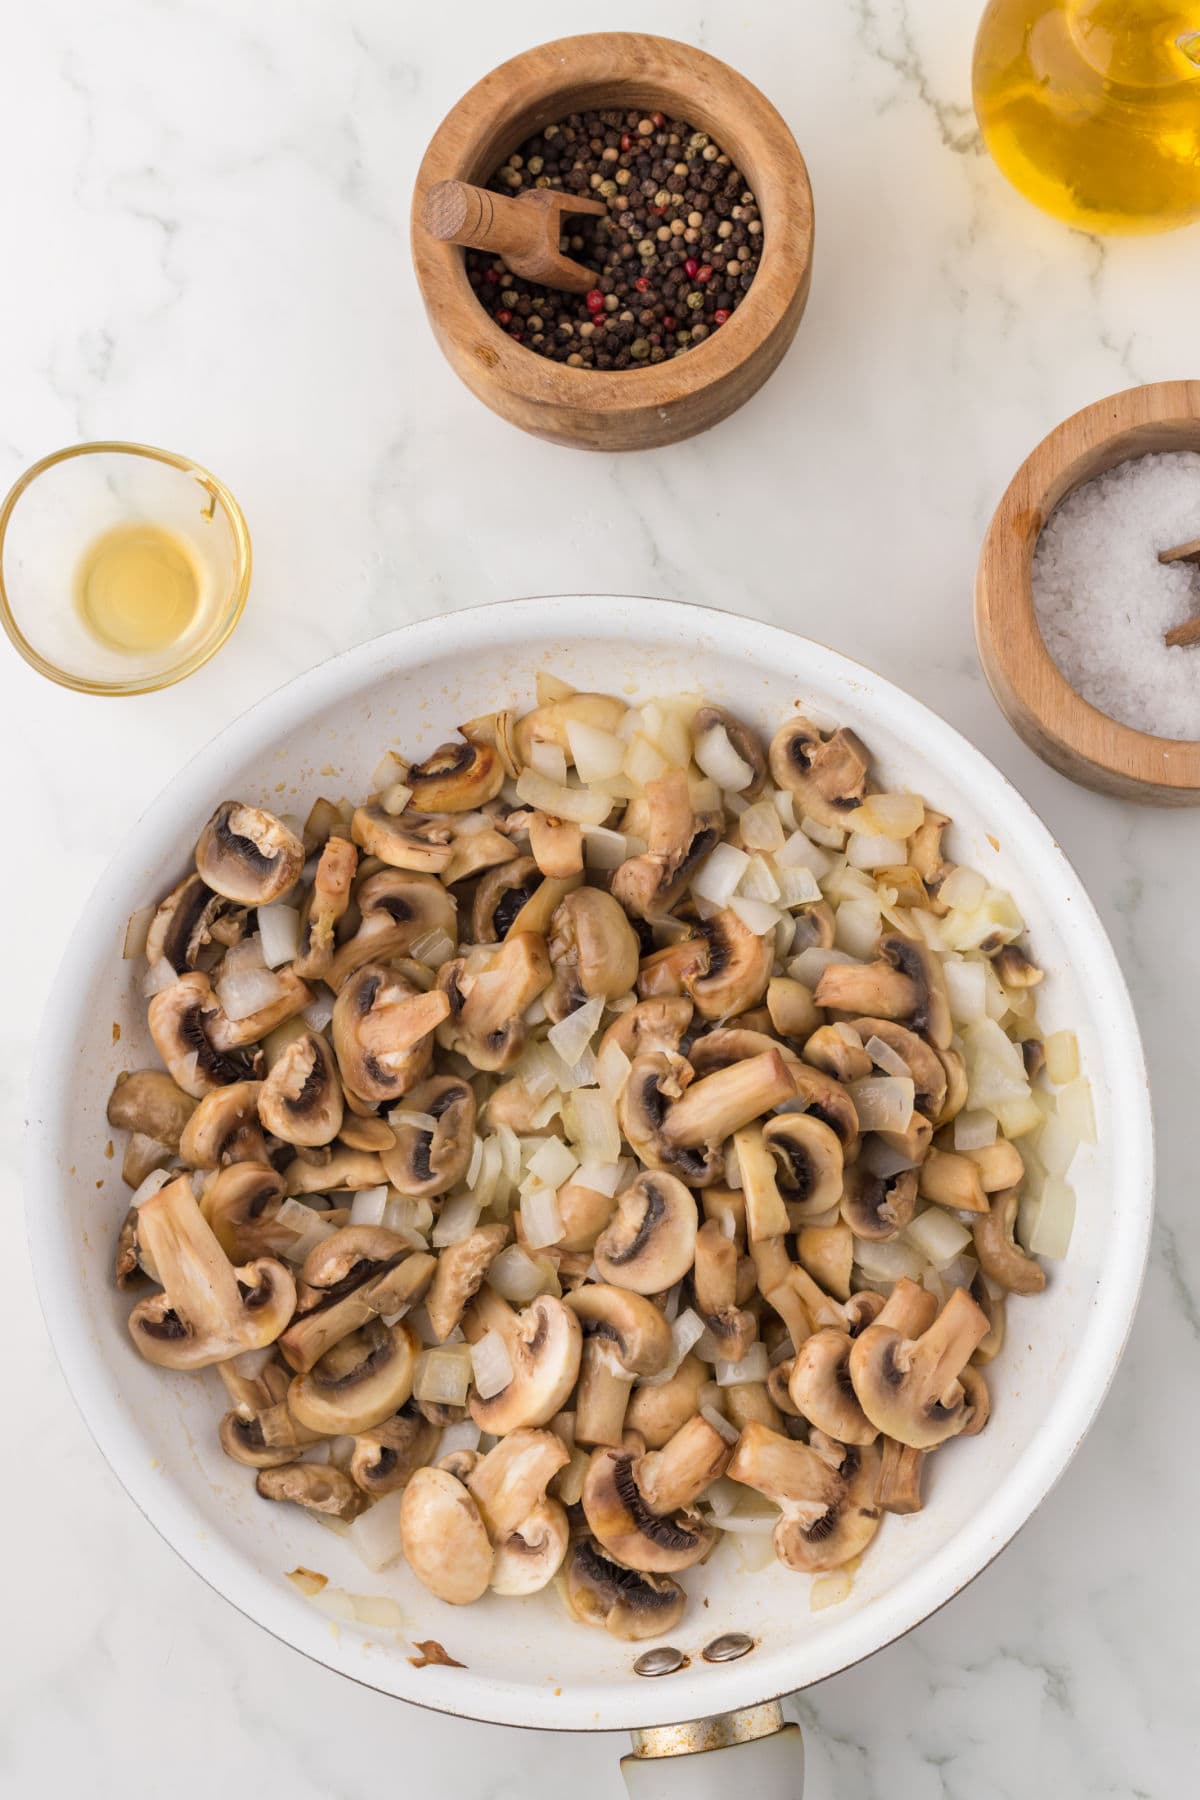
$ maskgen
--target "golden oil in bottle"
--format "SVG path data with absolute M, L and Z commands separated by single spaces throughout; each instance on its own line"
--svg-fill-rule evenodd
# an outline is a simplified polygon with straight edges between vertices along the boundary
M 76 573 L 76 602 L 85 625 L 107 647 L 132 654 L 163 650 L 181 638 L 195 619 L 200 605 L 203 577 L 192 548 L 185 539 L 153 523 L 127 522 L 107 530 L 86 550 Z
M 1074 226 L 1101 234 L 1163 231 L 1200 220 L 1200 0 L 990 0 L 980 24 L 974 52 L 973 85 L 975 108 L 985 142 L 1001 171 L 1031 201 Z

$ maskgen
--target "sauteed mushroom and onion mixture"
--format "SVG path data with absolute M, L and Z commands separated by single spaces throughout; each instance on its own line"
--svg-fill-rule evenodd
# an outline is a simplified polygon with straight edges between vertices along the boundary
M 914 793 L 885 791 L 853 732 L 793 715 L 764 743 L 748 723 L 693 695 L 635 706 L 541 676 L 535 708 L 480 717 L 421 762 L 387 754 L 362 805 L 318 799 L 304 824 L 228 799 L 201 830 L 191 871 L 129 926 L 126 957 L 145 957 L 149 1032 L 163 1066 L 123 1073 L 108 1102 L 133 1196 L 117 1249 L 117 1281 L 137 1294 L 128 1329 L 141 1356 L 170 1370 L 216 1369 L 227 1396 L 218 1439 L 268 1501 L 291 1501 L 346 1532 L 372 1570 L 404 1556 L 420 1582 L 448 1603 L 531 1594 L 554 1581 L 574 1616 L 626 1639 L 660 1634 L 681 1618 L 684 1573 L 727 1541 L 750 1570 L 771 1561 L 818 1575 L 813 1604 L 839 1598 L 886 1514 L 919 1510 L 927 1459 L 989 1420 L 987 1365 L 1003 1348 L 1007 1298 L 1039 1294 L 1071 1231 L 1070 1156 L 1095 1134 L 1071 1032 L 1041 1036 L 1035 1013 L 1039 981 L 1012 898 L 948 856 L 947 819 Z

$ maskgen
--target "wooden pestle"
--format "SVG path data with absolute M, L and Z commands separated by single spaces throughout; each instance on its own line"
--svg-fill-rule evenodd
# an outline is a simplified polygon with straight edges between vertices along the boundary
M 536 188 L 515 199 L 456 180 L 442 180 L 429 189 L 422 222 L 432 238 L 489 252 L 502 258 L 513 273 L 540 284 L 575 293 L 585 293 L 595 286 L 597 273 L 561 253 L 559 246 L 565 214 L 607 215 L 608 209 L 603 203 L 548 188 Z
M 1170 647 L 1181 647 L 1200 642 L 1200 617 L 1195 617 L 1172 629 L 1165 634 L 1165 643 Z M 1158 558 L 1161 563 L 1187 562 L 1200 565 L 1200 538 L 1160 552 Z

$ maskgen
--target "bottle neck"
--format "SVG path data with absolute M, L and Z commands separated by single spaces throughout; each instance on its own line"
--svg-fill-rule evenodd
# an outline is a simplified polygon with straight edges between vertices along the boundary
M 1091 0 L 1066 0 L 1067 25 L 1081 57 L 1107 81 L 1134 88 L 1160 88 L 1200 77 L 1200 0 Z

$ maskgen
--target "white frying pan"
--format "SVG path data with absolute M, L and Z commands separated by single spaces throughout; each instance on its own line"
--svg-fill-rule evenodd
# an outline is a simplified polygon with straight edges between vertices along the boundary
M 625 1777 L 638 1800 L 681 1793 L 703 1800 L 731 1770 L 763 1800 L 799 1796 L 803 1775 L 798 1731 L 781 1728 L 776 1698 L 845 1668 L 908 1630 L 953 1596 L 1007 1544 L 1062 1472 L 1094 1417 L 1115 1370 L 1135 1309 L 1152 1214 L 1152 1126 L 1138 1030 L 1112 948 L 1072 869 L 1026 803 L 979 753 L 927 709 L 870 672 L 813 643 L 740 617 L 660 601 L 590 596 L 526 600 L 430 619 L 358 647 L 299 678 L 234 723 L 176 777 L 120 849 L 78 924 L 48 1010 L 32 1092 L 28 1227 L 45 1315 L 68 1381 L 98 1443 L 138 1507 L 194 1569 L 250 1618 L 326 1666 L 403 1699 L 480 1720 L 538 1728 L 637 1730 Z M 1101 1140 L 1073 1165 L 1080 1208 L 1069 1255 L 1038 1300 L 1012 1300 L 1007 1345 L 992 1370 L 993 1416 L 985 1432 L 935 1458 L 923 1512 L 887 1519 L 843 1604 L 810 1614 L 807 1580 L 775 1566 L 748 1576 L 729 1547 L 686 1577 L 692 1599 L 657 1680 L 634 1672 L 645 1647 L 570 1621 L 555 1593 L 453 1609 L 431 1598 L 401 1565 L 372 1577 L 338 1538 L 294 1508 L 266 1505 L 218 1446 L 216 1384 L 151 1368 L 132 1353 L 109 1267 L 124 1194 L 103 1156 L 106 1099 L 115 1073 L 150 1057 L 136 973 L 120 959 L 126 919 L 186 869 L 200 822 L 227 795 L 300 812 L 321 789 L 357 795 L 389 742 L 424 751 L 444 740 L 459 720 L 532 698 L 533 673 L 543 666 L 580 686 L 636 696 L 698 689 L 769 731 L 795 704 L 855 727 L 876 754 L 890 787 L 913 787 L 955 818 L 954 853 L 1016 894 L 1047 977 L 1042 1005 L 1047 1027 L 1074 1026 L 1094 1089 Z M 411 1666 L 411 1644 L 347 1625 L 338 1632 L 283 1577 L 299 1562 L 354 1591 L 392 1594 L 405 1611 L 407 1638 L 437 1640 L 467 1668 Z M 735 1632 L 752 1646 L 733 1660 L 705 1660 L 704 1647 Z

